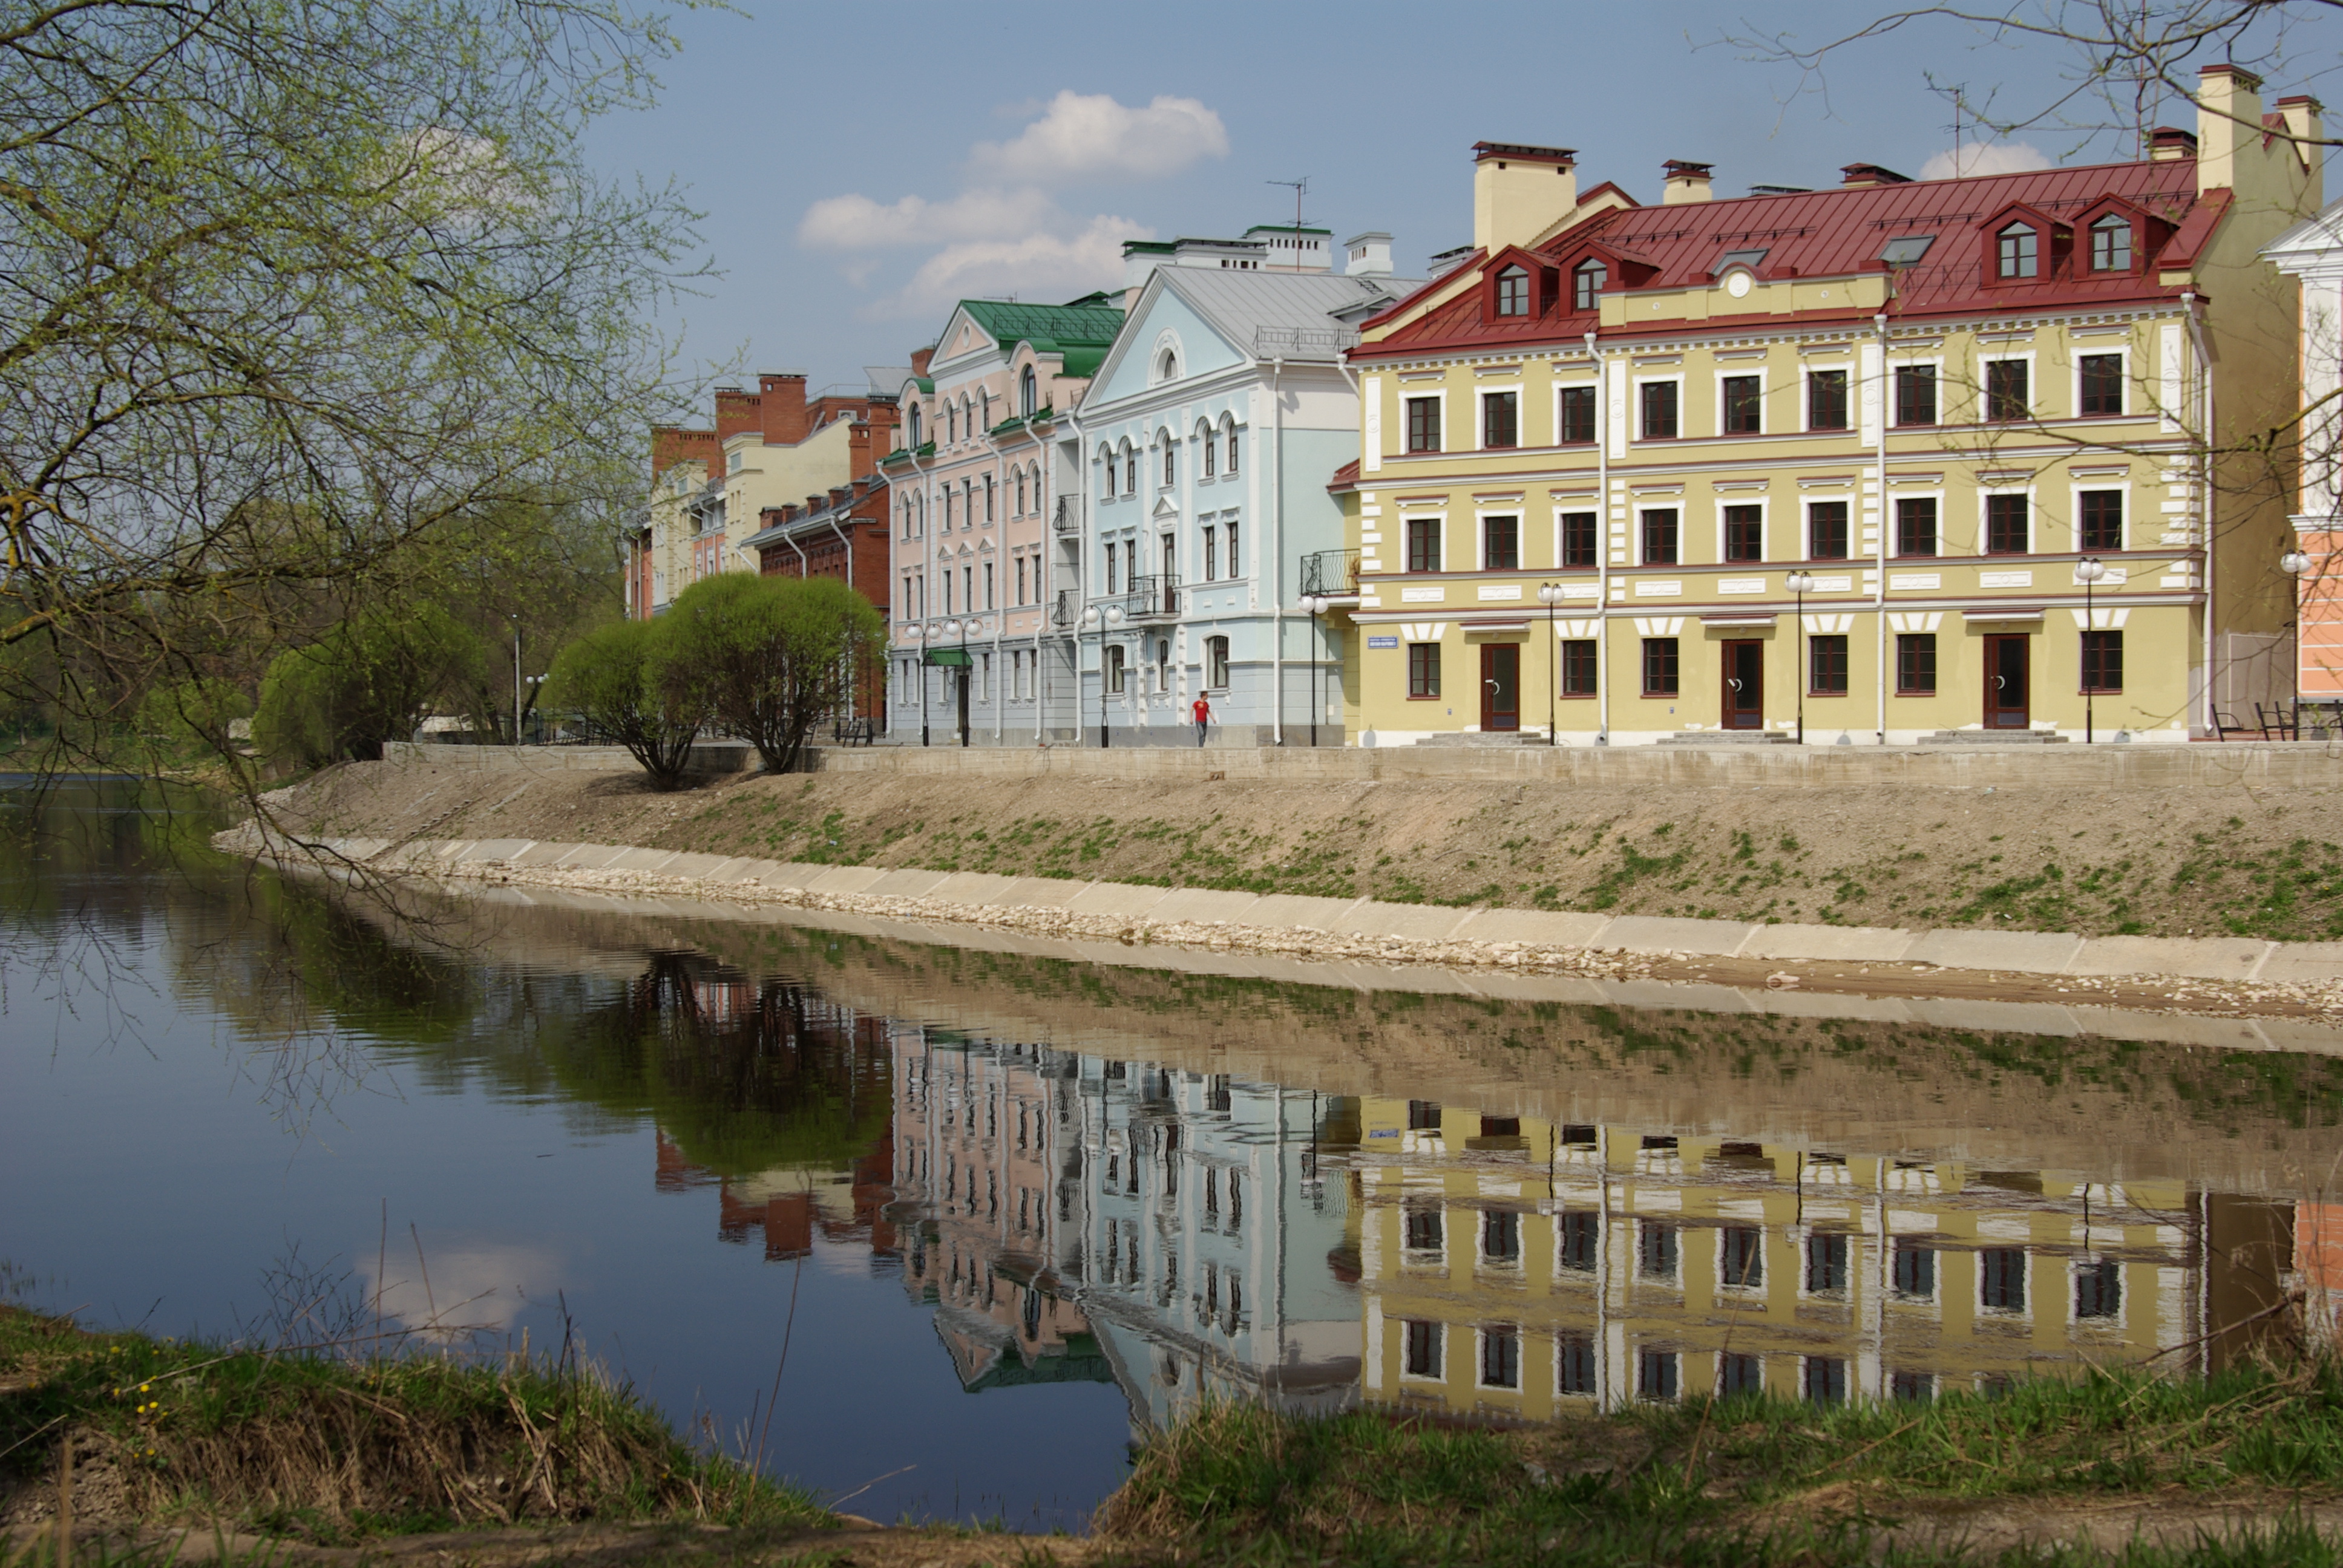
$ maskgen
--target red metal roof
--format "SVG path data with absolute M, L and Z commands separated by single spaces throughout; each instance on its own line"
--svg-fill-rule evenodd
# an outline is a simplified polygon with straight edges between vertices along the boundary
M 1881 250 L 1891 238 L 1928 234 L 1937 236 L 1920 264 L 1899 269 L 1897 318 L 2036 309 L 2177 295 L 2157 283 L 2154 255 L 2139 272 L 2096 276 L 2077 267 L 2073 255 L 2052 275 L 2024 284 L 1995 284 L 1986 271 L 1984 225 L 2013 203 L 2023 203 L 2056 222 L 2070 222 L 2105 196 L 2120 196 L 2176 227 L 2161 252 L 2168 265 L 2192 260 L 2227 208 L 2226 191 L 2198 200 L 2193 158 L 2063 167 L 2022 173 L 1870 186 L 1605 211 L 1536 248 L 1560 264 L 1572 266 L 1588 244 L 1658 268 L 1632 292 L 1706 286 L 1727 252 L 1764 250 L 1755 270 L 1759 279 L 1838 277 L 1882 271 Z M 1572 312 L 1567 278 L 1556 307 L 1540 317 L 1484 320 L 1480 289 L 1471 289 L 1393 334 L 1353 349 L 1353 359 L 1425 351 L 1429 348 L 1572 341 L 1598 327 L 1597 312 Z M 1678 325 L 1654 317 L 1610 332 L 1639 337 Z M 1376 318 L 1388 319 L 1454 277 L 1452 272 Z M 1863 312 L 1802 312 L 1805 322 Z M 2135 245 L 2153 246 L 2158 236 L 2141 234 Z M 2046 236 L 2043 270 L 2053 273 Z

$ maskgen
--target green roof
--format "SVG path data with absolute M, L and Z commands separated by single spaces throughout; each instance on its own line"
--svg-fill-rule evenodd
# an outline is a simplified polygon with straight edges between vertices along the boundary
M 1068 377 L 1086 378 L 1094 376 L 1106 355 L 1107 349 L 1102 347 L 1069 350 L 1063 356 L 1062 373 Z
M 1006 346 L 1028 339 L 1050 339 L 1061 346 L 1094 347 L 1102 349 L 1111 345 L 1125 317 L 1120 308 L 1081 305 L 1041 306 L 979 299 L 960 301 L 960 307 L 998 341 Z

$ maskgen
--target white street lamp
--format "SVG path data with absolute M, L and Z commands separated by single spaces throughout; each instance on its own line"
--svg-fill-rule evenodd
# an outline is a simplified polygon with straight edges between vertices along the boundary
M 1786 574 L 1785 584 L 1796 597 L 1794 615 L 1797 624 L 1798 637 L 1797 668 L 1794 674 L 1797 707 L 1796 731 L 1797 744 L 1804 745 L 1803 700 L 1811 675 L 1807 668 L 1806 637 L 1803 614 L 1803 595 L 1815 588 L 1816 578 L 1801 568 Z
M 1556 608 L 1564 597 L 1563 586 L 1548 581 L 1540 585 L 1537 590 L 1537 598 L 1549 609 L 1549 713 L 1548 741 L 1550 748 L 1558 744 L 1558 643 L 1555 624 Z
M 2086 616 L 2084 634 L 2084 648 L 2087 653 L 2093 645 L 2091 641 L 2095 622 L 2093 601 L 2095 584 L 2107 576 L 2107 568 L 2097 558 L 2085 557 L 2077 563 L 2074 575 L 2086 587 Z M 2094 694 L 2104 671 L 2093 669 L 2087 656 L 2082 672 L 2087 715 L 2086 745 L 2095 743 Z
M 2296 736 L 2299 737 L 2301 622 L 2302 618 L 2301 580 L 2315 566 L 2313 557 L 2298 549 L 2287 552 L 2280 558 L 2279 567 L 2290 577 L 2294 601 L 2294 645 L 2292 689 L 2294 712 L 2292 719 Z

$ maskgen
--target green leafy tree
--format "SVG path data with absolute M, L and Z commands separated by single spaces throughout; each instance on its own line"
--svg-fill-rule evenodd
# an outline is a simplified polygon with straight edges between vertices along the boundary
M 556 659 L 549 681 L 548 703 L 574 711 L 627 749 L 644 769 L 657 789 L 672 790 L 685 783 L 691 748 L 709 715 L 703 695 L 695 683 L 669 681 L 659 645 L 660 623 L 622 619 L 572 642 Z
M 672 679 L 694 683 L 720 724 L 756 747 L 768 771 L 793 771 L 814 727 L 850 705 L 856 671 L 885 638 L 884 622 L 864 596 L 833 578 L 796 578 L 726 573 L 704 578 L 679 594 L 658 623 L 661 658 Z
M 231 729 L 236 721 L 250 718 L 255 709 L 248 694 L 236 684 L 218 677 L 196 677 L 156 686 L 149 690 L 139 708 L 139 731 L 175 748 L 199 747 L 223 753 L 232 749 Z
M 427 605 L 399 614 L 379 613 L 337 628 L 317 644 L 279 654 L 264 680 L 253 733 L 261 754 L 280 764 L 307 768 L 343 759 L 378 760 L 385 742 L 407 739 L 431 711 L 437 694 L 460 682 L 487 658 L 478 638 L 443 609 Z

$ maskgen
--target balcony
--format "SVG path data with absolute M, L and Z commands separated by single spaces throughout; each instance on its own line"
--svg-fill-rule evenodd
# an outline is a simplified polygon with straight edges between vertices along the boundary
M 1360 551 L 1356 549 L 1333 549 L 1310 553 L 1301 557 L 1300 593 L 1306 596 L 1338 596 L 1356 594 L 1359 590 L 1359 569 Z
M 1080 613 L 1075 591 L 1071 589 L 1061 589 L 1056 593 L 1051 613 L 1051 625 L 1061 629 L 1071 629 L 1078 623 Z
M 1060 536 L 1072 536 L 1079 533 L 1081 524 L 1077 497 L 1061 495 L 1058 498 L 1053 520 L 1053 531 Z
M 1176 618 L 1180 611 L 1179 597 L 1180 582 L 1177 575 L 1163 574 L 1155 576 L 1133 578 L 1121 601 L 1126 620 L 1136 621 L 1156 620 Z

